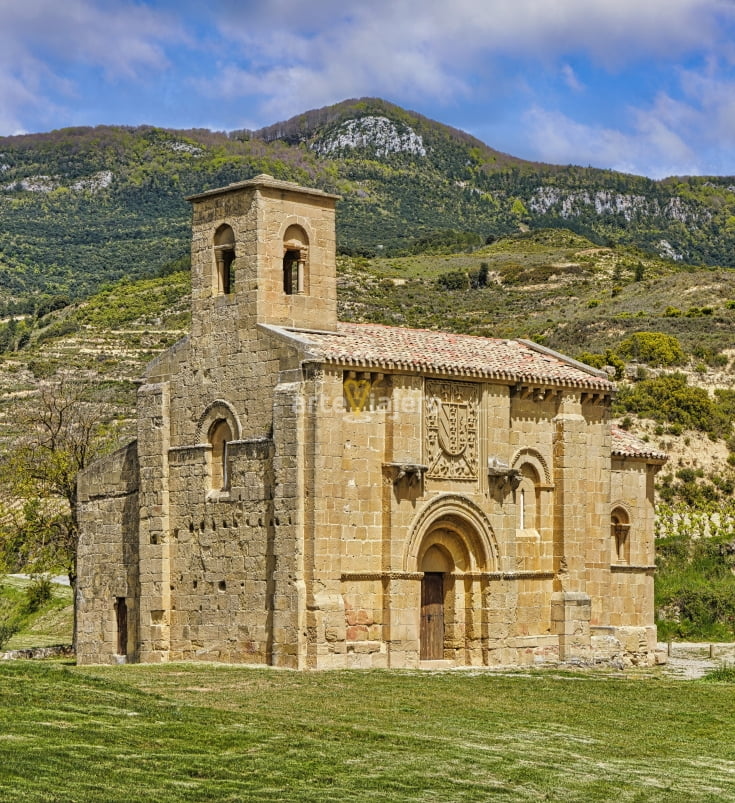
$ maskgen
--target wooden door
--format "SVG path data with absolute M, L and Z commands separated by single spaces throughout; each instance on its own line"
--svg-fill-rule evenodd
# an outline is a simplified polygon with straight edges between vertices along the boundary
M 422 660 L 434 660 L 443 658 L 444 629 L 443 580 L 443 574 L 435 572 L 426 572 L 422 580 L 421 595 L 421 605 L 420 656 Z

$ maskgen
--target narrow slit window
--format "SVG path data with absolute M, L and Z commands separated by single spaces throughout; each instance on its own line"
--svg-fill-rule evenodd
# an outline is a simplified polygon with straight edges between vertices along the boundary
M 127 656 L 128 627 L 127 626 L 127 606 L 125 597 L 117 597 L 115 607 L 117 631 L 117 654 L 123 656 Z
M 612 562 L 620 564 L 628 563 L 630 558 L 630 524 L 626 512 L 619 510 L 614 511 L 611 517 L 611 540 Z
M 228 442 L 232 440 L 231 429 L 225 420 L 219 420 L 211 427 L 209 441 L 212 447 L 211 460 L 211 489 L 217 491 L 228 489 L 230 480 L 228 466 Z

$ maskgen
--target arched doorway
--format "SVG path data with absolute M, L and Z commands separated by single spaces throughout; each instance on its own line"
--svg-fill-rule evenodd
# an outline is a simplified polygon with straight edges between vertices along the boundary
M 472 569 L 478 565 L 472 552 L 474 533 L 466 521 L 459 520 L 455 517 L 445 517 L 435 522 L 426 533 L 419 551 L 418 567 L 422 573 L 420 625 L 419 639 L 421 660 L 449 659 L 465 663 L 470 640 L 479 634 L 479 628 L 481 602 L 478 584 L 472 580 Z
M 487 613 L 488 573 L 495 571 L 498 564 L 498 549 L 491 527 L 484 512 L 470 500 L 458 494 L 443 494 L 436 497 L 418 513 L 412 525 L 405 547 L 403 564 L 407 572 L 416 572 L 418 582 L 409 598 L 415 600 L 415 634 L 419 660 L 451 660 L 460 665 L 483 663 L 483 652 L 486 639 Z

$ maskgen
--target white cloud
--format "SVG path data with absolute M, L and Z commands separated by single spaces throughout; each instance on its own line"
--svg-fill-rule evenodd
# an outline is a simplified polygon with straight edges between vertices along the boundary
M 388 96 L 407 106 L 439 102 L 450 108 L 469 98 L 479 85 L 486 102 L 493 97 L 510 96 L 526 83 L 532 87 L 533 69 L 559 75 L 568 88 L 578 95 L 589 89 L 566 60 L 572 55 L 585 57 L 591 64 L 613 72 L 654 59 L 673 65 L 684 56 L 711 53 L 728 59 L 735 51 L 728 37 L 735 19 L 735 4 L 730 0 L 518 0 L 486 0 L 482 4 L 472 0 L 373 0 L 369 3 L 347 4 L 333 0 L 272 0 L 268 3 L 217 0 L 212 11 L 222 37 L 233 44 L 225 48 L 239 67 L 220 61 L 220 74 L 206 82 L 207 92 L 232 98 L 247 97 L 258 105 L 256 115 L 268 123 L 305 109 L 363 95 Z M 657 141 L 664 152 L 689 156 L 687 146 L 678 141 L 673 121 L 656 126 L 641 113 L 638 126 L 647 143 L 637 149 L 652 153 Z M 606 153 L 617 153 L 614 130 L 599 129 Z M 579 133 L 573 138 L 579 147 L 587 138 Z M 621 157 L 630 152 L 629 143 L 620 146 Z M 582 150 L 593 155 L 600 152 L 589 145 Z M 560 146 L 544 149 L 551 152 L 564 151 Z
M 575 92 L 581 92 L 586 88 L 577 76 L 573 68 L 567 64 L 561 66 L 561 74 L 566 85 Z
M 151 71 L 162 71 L 168 64 L 163 43 L 184 37 L 175 19 L 134 2 L 116 2 L 109 6 L 90 0 L 26 0 L 3 4 L 0 32 L 0 109 L 0 133 L 15 133 L 28 111 L 51 120 L 61 111 L 59 101 L 53 102 L 49 97 L 65 97 L 68 104 L 84 103 L 82 88 L 73 74 L 83 69 L 97 70 L 105 75 L 107 81 L 142 80 Z
M 533 107 L 525 115 L 529 145 L 537 160 L 561 164 L 590 165 L 659 178 L 675 174 L 701 174 L 705 171 L 706 156 L 673 126 L 671 117 L 668 121 L 655 110 L 669 104 L 671 99 L 659 98 L 655 106 L 647 110 L 631 110 L 632 123 L 628 131 L 578 122 L 559 112 Z
M 273 64 L 308 59 L 320 71 L 336 60 L 347 73 L 355 67 L 367 69 L 375 76 L 390 76 L 395 62 L 403 60 L 411 64 L 417 58 L 433 72 L 447 76 L 471 63 L 484 63 L 488 56 L 508 54 L 539 59 L 555 59 L 571 52 L 586 54 L 594 63 L 618 66 L 639 58 L 666 57 L 716 46 L 730 47 L 722 22 L 735 20 L 735 5 L 729 0 L 523 0 L 486 0 L 482 4 L 472 0 L 401 0 L 383 0 L 347 5 L 329 0 L 274 0 L 266 5 L 222 0 L 214 6 L 222 35 L 244 45 L 263 71 Z M 287 32 L 294 47 L 284 47 L 283 32 Z
M 585 124 L 559 112 L 535 106 L 526 115 L 528 142 L 539 160 L 561 163 L 589 164 L 658 177 L 676 174 L 732 174 L 735 170 L 735 80 L 722 73 L 715 62 L 711 61 L 703 71 L 687 70 L 680 73 L 679 99 L 660 91 L 647 106 L 630 107 L 622 117 L 618 127 Z

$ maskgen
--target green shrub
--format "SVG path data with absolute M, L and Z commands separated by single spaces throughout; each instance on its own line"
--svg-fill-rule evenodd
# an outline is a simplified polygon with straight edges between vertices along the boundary
M 673 318 L 676 317 L 680 317 L 684 314 L 681 309 L 671 306 L 667 306 L 663 314 L 664 317 L 669 317 Z
M 658 573 L 655 588 L 657 610 L 665 615 L 658 620 L 660 637 L 693 640 L 732 640 L 735 636 L 735 577 L 732 572 L 733 549 L 732 535 L 701 537 L 694 520 L 680 521 L 678 534 L 656 539 Z
M 702 680 L 712 682 L 724 682 L 735 683 L 735 664 L 730 664 L 724 663 L 716 668 L 706 673 L 702 678 Z
M 14 620 L 7 619 L 9 620 L 0 620 L 0 649 L 3 649 L 7 642 L 19 631 L 19 624 Z
M 52 598 L 53 586 L 51 579 L 46 576 L 39 576 L 33 578 L 32 582 L 28 585 L 25 591 L 26 601 L 26 609 L 29 613 L 33 613 L 37 611 Z
M 694 429 L 705 432 L 715 437 L 727 437 L 731 430 L 731 417 L 725 409 L 709 396 L 706 390 L 688 385 L 687 377 L 679 372 L 643 380 L 632 386 L 621 387 L 615 400 L 614 411 L 617 415 L 631 413 L 667 424 L 670 432 L 680 434 L 682 428 Z
M 630 359 L 636 359 L 653 366 L 672 366 L 684 364 L 686 358 L 680 343 L 676 337 L 660 332 L 642 332 L 634 332 L 619 345 L 618 350 L 621 355 Z
M 452 271 L 441 275 L 436 280 L 437 284 L 441 289 L 448 290 L 465 290 L 470 288 L 470 281 L 468 275 L 462 271 Z
M 619 379 L 624 375 L 625 363 L 613 350 L 607 349 L 604 354 L 584 351 L 577 355 L 577 360 L 597 369 L 602 369 L 606 366 L 612 366 L 615 370 L 615 377 Z
M 78 331 L 80 327 L 74 320 L 68 318 L 65 320 L 56 322 L 41 330 L 36 338 L 36 343 L 40 343 L 50 339 L 61 337 L 65 335 L 74 333 Z
M 693 356 L 701 360 L 708 365 L 714 367 L 723 367 L 727 365 L 729 361 L 727 355 L 707 345 L 697 344 L 692 350 Z
M 7 643 L 20 629 L 20 613 L 17 603 L 3 594 L 0 594 L 0 650 L 2 650 Z

